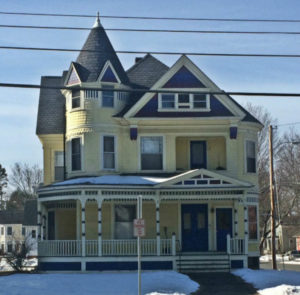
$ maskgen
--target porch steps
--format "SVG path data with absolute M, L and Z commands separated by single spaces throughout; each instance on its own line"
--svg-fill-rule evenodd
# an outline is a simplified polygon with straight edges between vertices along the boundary
M 177 270 L 182 273 L 189 273 L 210 272 L 230 272 L 230 263 L 228 255 L 179 255 L 177 261 L 176 259 Z

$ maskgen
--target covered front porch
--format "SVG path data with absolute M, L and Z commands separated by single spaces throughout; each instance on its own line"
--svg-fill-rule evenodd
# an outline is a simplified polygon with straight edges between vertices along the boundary
M 136 201 L 138 196 L 143 196 L 143 215 L 146 225 L 146 235 L 141 242 L 141 249 L 144 261 L 150 263 L 146 268 L 167 269 L 165 268 L 177 269 L 179 257 L 190 255 L 219 256 L 228 260 L 241 259 L 245 261 L 248 253 L 247 216 L 247 208 L 245 204 L 245 195 L 243 190 L 224 187 L 217 189 L 208 189 L 209 181 L 213 183 L 213 177 L 206 174 L 197 173 L 194 182 L 206 181 L 206 188 L 193 187 L 188 190 L 186 186 L 191 185 L 190 174 L 188 180 L 175 179 L 175 184 L 170 183 L 155 190 L 151 187 L 128 188 L 95 186 L 96 185 L 74 185 L 44 189 L 39 195 L 38 211 L 39 231 L 38 254 L 41 268 L 50 266 L 51 262 L 61 262 L 60 266 L 67 262 L 85 262 L 80 270 L 86 270 L 92 261 L 99 264 L 97 270 L 106 269 L 100 262 L 111 263 L 135 263 L 137 252 L 137 243 L 133 235 L 133 221 L 136 217 Z

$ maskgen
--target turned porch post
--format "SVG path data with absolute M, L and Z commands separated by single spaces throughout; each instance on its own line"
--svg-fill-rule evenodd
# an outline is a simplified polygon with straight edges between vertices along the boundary
M 244 241 L 245 243 L 245 254 L 248 255 L 248 242 L 249 238 L 248 227 L 248 208 L 246 203 L 245 202 L 243 203 L 244 207 L 244 221 L 245 237 Z
M 83 257 L 86 256 L 86 231 L 85 214 L 85 209 L 86 201 L 85 199 L 81 199 L 81 225 L 82 223 L 81 233 L 82 251 L 82 255 Z
M 159 200 L 156 200 L 156 230 L 156 234 L 157 250 L 157 256 L 160 256 L 160 251 L 161 253 L 160 246 L 160 212 L 159 210 L 160 204 Z
M 102 198 L 97 200 L 98 208 L 98 256 L 102 256 L 102 206 L 103 200 Z
M 38 241 L 42 240 L 41 239 L 41 229 L 42 225 L 41 222 L 42 222 L 41 220 L 42 216 L 41 207 L 41 203 L 38 199 L 37 204 L 37 217 L 38 233 Z

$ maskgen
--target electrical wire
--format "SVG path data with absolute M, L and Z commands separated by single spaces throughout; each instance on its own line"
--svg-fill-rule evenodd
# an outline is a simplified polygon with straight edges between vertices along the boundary
M 181 21 L 202 21 L 225 22 L 265 22 L 286 23 L 300 23 L 300 19 L 263 19 L 241 18 L 210 18 L 176 17 L 168 17 L 146 16 L 136 16 L 114 15 L 101 15 L 101 18 L 114 19 L 124 19 L 147 20 L 159 20 L 168 21 L 172 20 Z M 48 13 L 44 13 L 22 12 L 0 11 L 0 14 L 5 15 L 15 15 L 30 16 L 65 17 L 89 18 L 94 18 L 97 16 L 93 14 L 70 14 Z
M 250 35 L 257 35 L 255 34 L 262 35 L 300 35 L 300 31 L 239 31 L 217 30 L 190 30 L 168 29 L 150 29 L 128 28 L 105 28 L 105 31 L 111 31 L 130 32 L 153 33 L 182 33 L 205 34 L 232 34 L 245 35 L 243 34 Z M 91 28 L 85 27 L 77 27 L 55 26 L 46 26 L 24 25 L 16 25 L 0 24 L 0 28 L 26 29 L 35 29 L 58 30 L 91 30 Z
M 154 94 L 162 93 L 197 94 L 225 95 L 250 96 L 254 96 L 277 97 L 300 97 L 300 93 L 287 93 L 257 92 L 225 91 L 219 90 L 221 91 L 209 91 L 203 90 L 205 91 L 189 90 L 190 91 L 181 90 L 163 89 L 157 90 L 145 88 L 137 88 L 135 89 L 110 89 L 110 91 L 115 92 L 140 93 L 156 93 Z M 47 86 L 35 84 L 6 83 L 0 83 L 0 87 L 15 88 L 39 89 L 74 90 L 88 90 L 107 91 L 107 88 L 103 88 L 85 87 L 73 85 L 74 86 Z
M 178 55 L 201 56 L 208 56 L 231 57 L 261 57 L 282 58 L 299 58 L 300 54 L 271 54 L 249 53 L 225 53 L 191 52 L 174 52 L 152 51 L 141 51 L 119 50 L 114 51 L 120 54 L 142 54 L 165 55 Z M 32 47 L 10 46 L 0 46 L 0 49 L 7 50 L 22 50 L 35 51 L 70 52 L 101 52 L 103 51 L 96 50 L 78 49 L 58 48 L 36 47 Z
M 300 124 L 300 122 L 292 122 L 290 123 L 276 124 L 276 127 L 287 126 L 296 125 Z

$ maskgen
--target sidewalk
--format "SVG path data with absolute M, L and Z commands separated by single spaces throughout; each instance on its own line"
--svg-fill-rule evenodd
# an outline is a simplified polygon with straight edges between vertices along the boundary
M 258 295 L 257 291 L 252 285 L 247 283 L 240 278 L 229 273 L 201 273 L 197 274 L 190 274 L 189 277 L 200 284 L 200 289 L 196 292 L 192 295 Z

